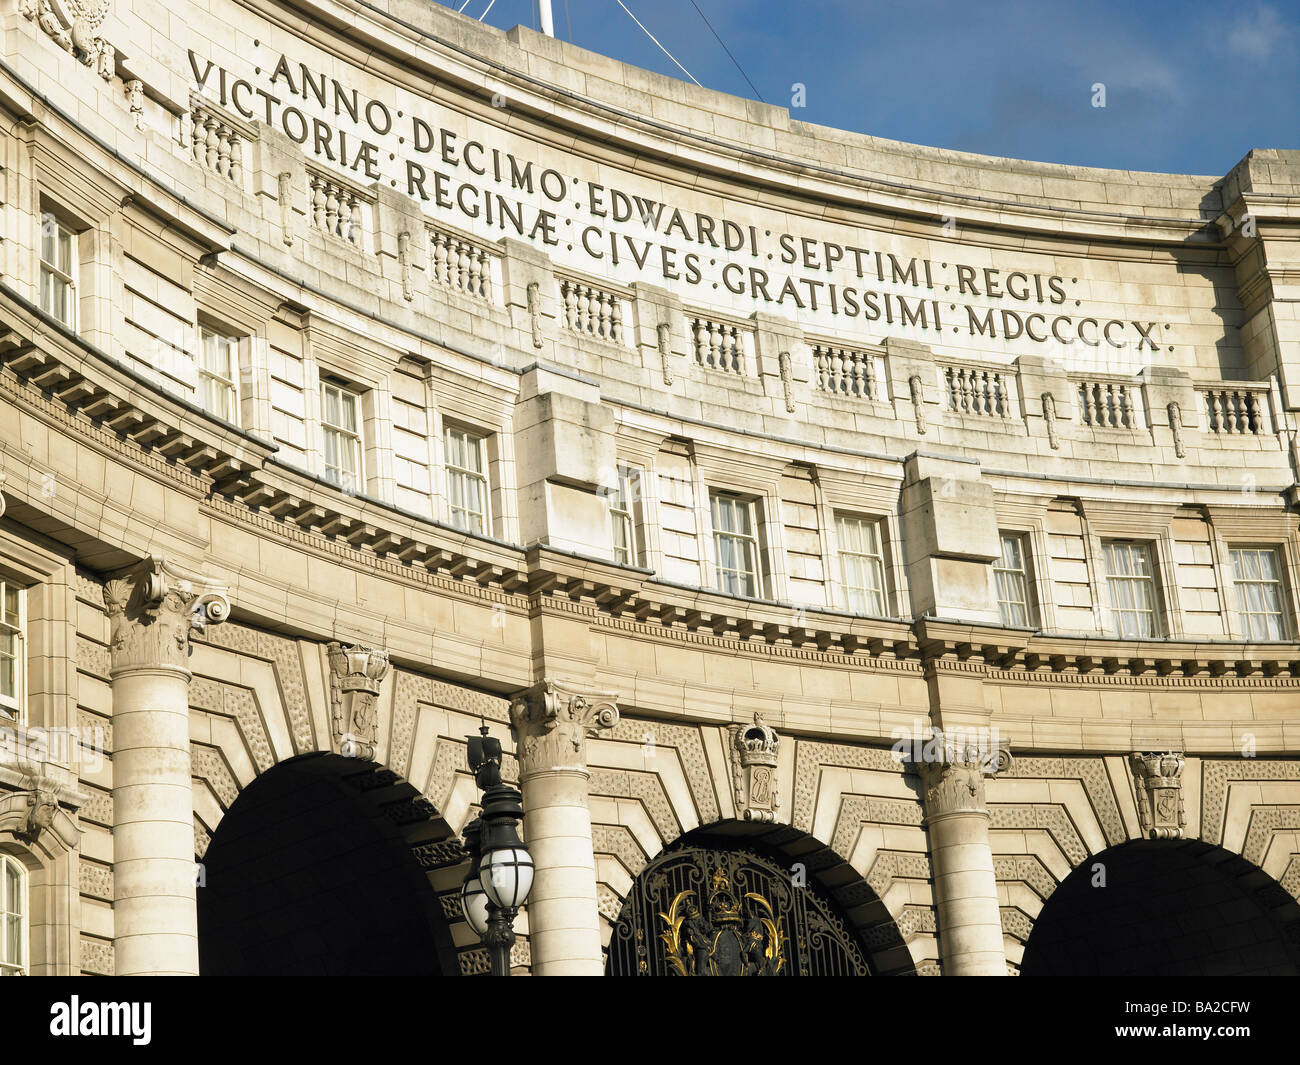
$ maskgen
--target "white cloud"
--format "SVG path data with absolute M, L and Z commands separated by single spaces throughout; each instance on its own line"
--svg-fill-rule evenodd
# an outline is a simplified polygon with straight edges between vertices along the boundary
M 1229 50 L 1239 55 L 1261 59 L 1267 59 L 1281 39 L 1291 32 L 1290 27 L 1284 25 L 1275 8 L 1261 4 L 1251 15 L 1242 14 L 1228 31 L 1227 42 Z

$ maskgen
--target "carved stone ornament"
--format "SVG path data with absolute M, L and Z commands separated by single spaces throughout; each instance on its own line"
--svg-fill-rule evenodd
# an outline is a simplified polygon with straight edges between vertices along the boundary
M 540 286 L 538 282 L 534 281 L 528 284 L 526 290 L 527 308 L 529 316 L 533 347 L 540 348 L 544 345 L 541 323 L 541 303 Z
M 731 740 L 729 749 L 732 768 L 737 816 L 747 821 L 776 822 L 781 805 L 776 776 L 780 738 L 756 713 L 752 726 L 728 725 Z
M 511 719 L 518 737 L 521 772 L 525 777 L 530 773 L 561 769 L 586 770 L 585 740 L 588 734 L 612 728 L 619 720 L 616 693 L 574 691 L 553 680 L 547 679 L 516 696 L 511 705 Z
M 935 729 L 930 740 L 920 748 L 920 757 L 912 762 L 923 783 L 925 816 L 928 820 L 954 813 L 969 812 L 986 813 L 984 777 L 1007 771 L 1013 761 L 1007 748 L 990 749 L 984 746 L 958 742 Z
M 666 386 L 671 386 L 673 382 L 673 376 L 670 363 L 671 353 L 671 325 L 666 322 L 660 322 L 656 329 L 657 343 L 661 361 L 663 381 Z
M 1176 458 L 1185 458 L 1185 448 L 1181 431 L 1181 405 L 1175 401 L 1167 404 L 1167 414 L 1175 450 Z
M 27 793 L 28 811 L 24 827 L 15 834 L 26 843 L 34 845 L 38 842 L 43 832 L 52 828 L 59 812 L 59 784 L 43 776 L 33 778 L 29 781 L 30 789 Z
M 787 413 L 793 413 L 796 408 L 793 396 L 792 365 L 792 358 L 789 351 L 781 351 L 778 357 L 778 364 L 783 387 L 784 405 Z
M 377 740 L 377 703 L 382 681 L 391 669 L 386 651 L 358 644 L 335 642 L 330 643 L 327 648 L 330 670 L 333 739 L 338 752 L 344 756 L 372 760 L 375 756 Z
M 1044 392 L 1041 397 L 1043 415 L 1050 447 L 1054 450 L 1059 450 L 1059 441 L 1056 428 L 1056 419 L 1055 400 L 1053 394 L 1049 392 Z
M 927 426 L 924 408 L 923 385 L 920 375 L 912 374 L 909 378 L 909 389 L 914 410 L 915 426 L 919 435 L 926 435 Z
M 0 516 L 3 516 L 6 506 L 6 502 L 1 491 L 0 493 Z M 2 490 L 5 479 L 5 474 L 0 471 L 0 488 Z
M 231 607 L 225 586 L 185 571 L 167 560 L 151 557 L 140 564 L 105 582 L 103 593 L 110 624 L 111 674 L 139 668 L 172 668 L 188 672 L 189 640 L 191 631 L 203 631 L 208 623 L 220 623 L 229 617 Z
M 1134 753 L 1130 757 L 1130 766 L 1134 779 L 1139 819 L 1144 836 L 1151 839 L 1176 839 L 1182 837 L 1185 824 L 1185 806 L 1181 788 L 1181 775 L 1185 765 L 1185 755 L 1175 752 L 1153 753 Z
M 107 81 L 115 74 L 114 49 L 97 33 L 111 7 L 111 0 L 20 0 L 19 8 L 25 18 L 36 21 L 43 31 L 86 66 L 94 66 Z
M 414 299 L 410 258 L 411 235 L 408 230 L 398 234 L 398 256 L 403 297 L 408 302 Z

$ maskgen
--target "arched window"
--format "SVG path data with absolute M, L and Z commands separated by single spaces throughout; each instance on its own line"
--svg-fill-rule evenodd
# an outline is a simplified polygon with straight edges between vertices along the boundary
M 25 868 L 15 859 L 6 855 L 0 855 L 0 976 L 27 976 L 28 966 L 28 880 Z

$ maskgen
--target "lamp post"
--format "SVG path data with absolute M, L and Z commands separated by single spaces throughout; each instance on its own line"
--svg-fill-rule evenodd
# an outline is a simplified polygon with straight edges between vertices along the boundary
M 461 899 L 464 917 L 489 949 L 493 976 L 510 976 L 510 951 L 516 939 L 512 924 L 533 883 L 534 867 L 532 858 L 520 839 L 516 827 L 523 817 L 521 793 L 501 780 L 501 742 L 489 736 L 485 724 L 477 736 L 468 737 L 468 760 L 482 794 L 482 814 L 465 828 L 466 847 L 472 858 L 471 868 L 462 886 Z

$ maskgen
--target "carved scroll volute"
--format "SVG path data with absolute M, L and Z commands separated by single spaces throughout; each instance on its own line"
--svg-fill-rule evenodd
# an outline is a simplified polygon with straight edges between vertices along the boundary
M 1181 752 L 1141 753 L 1135 752 L 1130 757 L 1130 766 L 1134 779 L 1140 825 L 1144 836 L 1153 839 L 1176 839 L 1182 837 L 1185 824 L 1185 807 L 1181 786 L 1181 777 L 1186 759 Z
M 105 582 L 103 594 L 110 625 L 111 676 L 130 669 L 167 668 L 181 670 L 188 675 L 189 639 L 192 631 L 203 632 L 209 623 L 220 623 L 229 617 L 231 607 L 225 586 L 186 571 L 164 559 L 151 558 Z
M 731 737 L 730 749 L 737 816 L 747 821 L 774 822 L 778 820 L 781 802 L 777 786 L 777 766 L 780 743 L 779 735 L 756 714 L 752 726 L 734 724 L 727 727 Z
M 516 696 L 511 705 L 511 718 L 518 738 L 521 775 L 524 779 L 532 773 L 559 770 L 587 770 L 585 741 L 588 735 L 613 728 L 619 720 L 616 692 L 580 692 L 548 679 Z
M 377 702 L 382 682 L 391 668 L 387 652 L 364 645 L 334 641 L 328 645 L 327 652 L 330 668 L 333 737 L 336 750 L 345 757 L 355 757 L 370 760 L 375 757 L 377 742 Z

